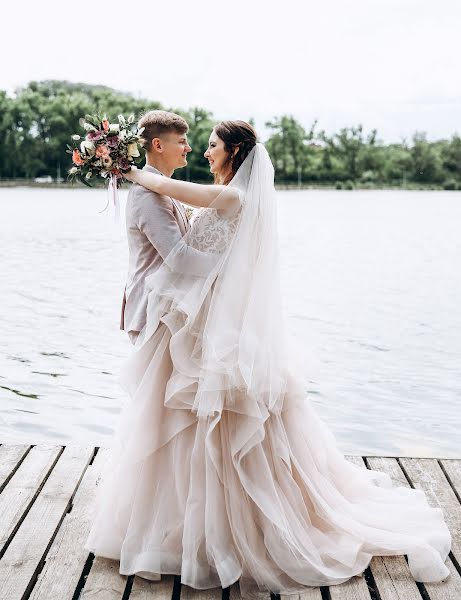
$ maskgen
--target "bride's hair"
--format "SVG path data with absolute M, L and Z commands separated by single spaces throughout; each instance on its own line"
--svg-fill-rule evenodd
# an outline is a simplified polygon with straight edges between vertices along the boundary
M 229 120 L 218 123 L 214 128 L 215 133 L 224 143 L 225 149 L 228 153 L 228 157 L 224 165 L 225 169 L 230 166 L 229 172 L 224 181 L 220 180 L 219 175 L 215 173 L 215 183 L 219 183 L 227 185 L 234 176 L 246 157 L 257 142 L 257 134 L 251 124 L 241 120 Z M 234 149 L 239 148 L 234 155 Z

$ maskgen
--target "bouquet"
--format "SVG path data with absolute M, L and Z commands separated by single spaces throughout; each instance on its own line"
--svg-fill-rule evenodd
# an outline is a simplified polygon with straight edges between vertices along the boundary
M 69 171 L 69 179 L 73 181 L 77 179 L 91 188 L 91 181 L 100 177 L 108 179 L 110 187 L 119 188 L 125 179 L 123 175 L 130 170 L 132 164 L 136 164 L 142 161 L 140 135 L 145 128 L 137 128 L 134 115 L 130 115 L 127 119 L 122 115 L 118 115 L 118 123 L 110 123 L 106 115 L 87 115 L 78 121 L 86 133 L 83 137 L 77 134 L 71 136 L 74 145 L 67 145 L 67 152 L 72 155 L 73 166 Z

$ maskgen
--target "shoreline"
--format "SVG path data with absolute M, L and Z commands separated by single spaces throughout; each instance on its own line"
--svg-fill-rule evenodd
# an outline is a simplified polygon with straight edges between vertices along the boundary
M 461 190 L 447 190 L 442 185 L 434 184 L 430 184 L 422 185 L 418 184 L 402 185 L 384 185 L 358 184 L 348 188 L 343 187 L 339 188 L 334 184 L 307 184 L 275 183 L 276 191 L 311 190 L 340 191 L 347 192 L 360 190 L 361 191 L 443 191 L 456 192 Z M 64 182 L 60 183 L 51 183 L 37 182 L 25 179 L 26 180 L 0 180 L 0 188 L 34 188 L 57 189 L 92 189 L 97 190 L 106 189 L 104 184 L 98 185 L 94 185 L 90 188 L 79 183 L 73 184 Z

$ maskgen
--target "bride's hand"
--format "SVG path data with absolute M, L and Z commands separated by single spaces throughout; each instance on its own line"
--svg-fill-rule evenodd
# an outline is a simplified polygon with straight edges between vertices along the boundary
M 136 178 L 137 172 L 138 170 L 136 166 L 131 166 L 131 169 L 123 175 L 125 179 L 130 180 L 128 181 L 136 182 Z

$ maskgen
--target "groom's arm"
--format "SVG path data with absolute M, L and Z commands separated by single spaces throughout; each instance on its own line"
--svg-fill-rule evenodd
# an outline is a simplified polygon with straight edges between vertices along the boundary
M 137 190 L 139 200 L 138 201 L 137 225 L 146 236 L 164 261 L 176 272 L 202 276 L 206 276 L 218 260 L 219 256 L 202 252 L 190 246 L 184 241 L 173 211 L 172 203 L 170 198 L 156 194 L 141 188 Z M 174 248 L 175 252 L 166 260 Z

